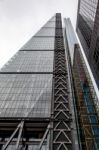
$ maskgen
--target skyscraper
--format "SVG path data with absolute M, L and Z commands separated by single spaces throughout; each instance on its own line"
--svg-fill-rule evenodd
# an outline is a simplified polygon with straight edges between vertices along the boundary
M 69 19 L 66 19 L 65 22 L 65 27 L 67 47 L 68 56 L 69 64 L 70 71 L 72 75 L 71 79 L 72 93 L 74 93 L 74 97 L 73 99 L 75 111 L 76 122 L 78 133 L 79 144 L 79 148 L 82 150 L 98 150 L 99 148 L 99 127 L 98 123 L 99 109 L 99 98 L 94 89 L 93 82 L 92 84 L 92 79 L 89 72 L 85 58 L 80 48 L 74 32 L 72 26 L 72 25 Z
M 77 59 L 82 64 L 83 60 L 81 59 L 79 60 L 80 50 L 76 37 L 69 19 L 65 19 L 65 28 L 62 27 L 61 14 L 57 13 L 24 45 L 0 71 L 0 148 L 4 150 L 20 150 L 75 150 L 86 149 L 90 150 L 89 144 L 96 150 L 99 148 L 99 144 L 97 140 L 99 137 L 99 129 L 97 124 L 98 122 L 97 118 L 98 116 L 97 111 L 98 107 L 97 97 L 95 100 L 95 94 L 93 85 L 89 81 L 89 74 L 86 75 L 86 71 L 85 66 L 82 65 L 83 73 L 79 76 L 81 65 L 76 62 Z M 88 125 L 92 133 L 90 141 L 87 141 L 90 139 L 85 134 L 81 135 L 83 131 L 84 133 Z M 82 121 L 84 113 L 82 112 L 83 106 L 86 111 L 86 118 L 88 119 L 88 123 L 84 122 L 85 120 Z M 88 86 L 88 90 L 83 91 L 82 86 L 80 85 L 84 85 Z M 90 100 L 85 98 L 87 94 L 90 96 Z M 82 98 L 78 95 L 82 93 Z M 93 122 L 90 121 L 92 115 Z M 86 77 L 86 81 L 82 76 Z M 92 86 L 93 88 L 91 92 Z
M 85 53 L 88 60 L 94 76 L 97 84 L 99 88 L 99 34 L 98 36 L 99 30 L 99 1 L 97 0 L 79 0 L 78 8 L 77 21 L 77 32 L 82 45 Z
M 69 73 L 66 66 L 65 50 L 64 45 L 64 41 L 62 29 L 61 14 L 57 14 L 49 20 L 37 33 L 37 34 L 30 39 L 0 71 L 0 137 L 1 141 L 0 146 L 4 149 L 8 148 L 9 149 L 34 149 L 32 150 L 39 149 L 44 149 L 49 148 L 50 150 L 53 146 L 53 149 L 72 149 L 72 147 L 76 147 L 74 133 L 75 135 L 75 130 L 70 128 L 74 124 L 72 119 L 71 112 L 69 104 L 70 94 L 70 89 L 68 85 L 69 79 Z M 48 142 L 51 141 L 51 144 Z

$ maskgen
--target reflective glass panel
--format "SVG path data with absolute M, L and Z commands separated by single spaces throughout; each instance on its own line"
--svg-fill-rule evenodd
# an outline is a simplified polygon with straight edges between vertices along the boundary
M 44 117 L 42 118 L 51 116 L 50 115 L 51 101 L 52 83 L 52 75 L 50 74 L 0 74 L 0 117 Z
M 97 7 L 97 4 L 98 0 L 81 0 L 80 3 L 80 13 L 89 23 L 89 24 L 93 21 L 94 21 Z
M 10 58 L 10 60 L 1 70 L 1 72 L 53 72 L 53 53 L 55 52 L 51 51 L 19 51 L 14 57 L 13 56 L 11 60 Z
M 45 25 L 44 27 L 51 27 L 55 28 L 56 23 L 53 21 L 48 21 Z
M 54 50 L 54 37 L 34 37 L 32 38 L 28 41 L 26 45 L 25 45 L 20 49 L 29 50 Z
M 38 33 L 34 35 L 36 36 L 55 36 L 55 28 L 42 28 L 41 30 L 37 32 Z

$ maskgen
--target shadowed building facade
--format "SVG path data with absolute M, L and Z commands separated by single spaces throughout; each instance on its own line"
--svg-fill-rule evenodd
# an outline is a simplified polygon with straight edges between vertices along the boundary
M 77 21 L 77 32 L 83 48 L 89 63 L 93 73 L 95 79 L 98 86 L 99 88 L 99 1 L 97 0 L 79 0 L 78 8 Z

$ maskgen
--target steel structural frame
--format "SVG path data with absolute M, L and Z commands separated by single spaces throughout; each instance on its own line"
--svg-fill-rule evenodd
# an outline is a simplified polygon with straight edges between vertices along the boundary
M 33 143 L 35 144 L 35 143 L 38 144 L 38 149 L 37 150 L 41 150 L 41 148 L 42 148 L 43 144 L 46 142 L 47 135 L 49 134 L 51 127 L 47 118 L 47 121 L 44 122 L 44 119 L 42 120 L 40 117 L 41 121 L 38 122 L 34 119 L 34 121 L 28 119 L 28 121 L 25 120 L 22 120 L 22 121 L 20 120 L 19 122 L 17 119 L 16 122 L 15 122 L 12 120 L 12 123 L 11 123 L 11 120 L 8 121 L 9 122 L 9 125 L 7 126 L 6 123 L 4 122 L 4 124 L 1 123 L 3 122 L 3 119 L 2 122 L 0 122 L 0 125 L 2 124 L 2 126 L 4 125 L 4 127 L 2 127 L 3 128 L 3 132 L 6 130 L 7 134 L 9 134 L 9 135 L 6 135 L 6 137 L 9 137 L 8 140 L 4 141 L 3 140 L 0 142 L 0 145 L 3 145 L 0 147 L 2 150 L 6 150 L 7 148 L 10 145 L 10 142 L 12 145 L 15 145 L 15 150 L 19 150 L 19 146 L 20 144 L 26 145 L 26 149 L 27 149 L 27 145 L 33 145 Z M 26 133 L 24 133 L 26 130 L 28 130 L 28 134 L 29 134 L 29 132 L 32 132 L 33 133 L 33 130 L 34 130 L 34 132 L 42 133 L 43 136 L 42 136 L 43 137 L 37 140 L 38 139 L 35 140 L 30 142 L 27 140 L 29 137 L 31 137 L 31 134 L 30 135 L 26 135 L 27 134 L 27 132 Z M 24 141 L 24 138 L 28 138 Z M 16 140 L 13 141 L 14 137 Z M 7 130 L 9 131 L 7 132 Z M 45 124 L 47 124 L 45 125 Z M 18 125 L 16 126 L 16 125 Z M 8 126 L 10 126 L 8 127 Z M 37 126 L 39 126 L 37 127 Z M 9 128 L 9 130 L 8 129 Z M 10 130 L 12 130 L 10 131 Z M 12 131 L 14 131 L 12 132 Z M 8 132 L 10 132 L 8 133 Z M 11 133 L 13 133 L 11 134 Z M 26 134 L 24 135 L 24 134 Z M 33 136 L 33 134 L 32 135 Z M 28 136 L 26 137 L 26 136 Z M 18 121 L 18 122 L 17 121 Z M 33 125 L 34 125 L 34 126 Z M 15 127 L 14 126 L 15 126 Z M 25 131 L 24 130 L 25 130 Z
M 55 38 L 55 42 L 54 59 L 54 70 L 53 85 L 53 89 L 54 92 L 53 97 L 54 104 L 53 111 L 53 148 L 51 149 L 56 150 L 72 150 L 72 144 L 71 129 L 71 125 L 72 119 L 69 107 L 69 99 L 68 94 L 69 96 L 68 83 L 68 74 L 66 68 L 66 62 L 65 53 L 64 44 L 62 28 L 61 16 L 62 15 L 57 13 L 56 16 L 56 23 Z
M 18 136 L 18 138 L 16 142 L 15 150 L 18 150 L 19 146 L 19 142 L 21 137 L 24 124 L 24 121 L 21 121 L 18 125 L 14 132 L 13 132 L 11 136 L 4 146 L 3 146 L 2 150 L 6 150 L 9 145 L 18 131 L 19 131 Z

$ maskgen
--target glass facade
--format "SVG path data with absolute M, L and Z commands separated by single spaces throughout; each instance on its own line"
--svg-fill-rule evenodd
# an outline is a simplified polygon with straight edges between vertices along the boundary
M 45 26 L 46 27 L 56 28 L 55 27 L 55 21 L 50 21 L 46 23 Z
M 82 148 L 82 149 L 86 149 L 87 148 L 88 150 L 92 149 L 93 150 L 98 150 L 99 148 L 99 134 L 98 117 L 98 113 L 96 109 L 97 106 L 95 106 L 95 99 L 96 99 L 98 103 L 98 99 L 96 98 L 95 97 L 95 92 L 93 95 L 94 89 L 94 88 L 91 82 L 90 81 L 90 77 L 87 71 L 86 65 L 83 59 L 82 55 L 79 48 L 75 50 L 74 61 L 73 71 L 74 79 L 75 92 L 76 98 L 76 108 L 78 116 L 79 132 L 80 140 Z M 89 138 L 90 136 L 90 140 L 89 142 Z
M 80 0 L 79 3 L 78 10 L 77 27 L 78 36 L 79 36 L 82 46 L 85 52 L 87 58 L 89 62 L 91 68 L 98 87 L 99 87 L 99 59 L 98 54 L 99 48 L 98 44 L 99 46 L 99 34 L 98 36 L 99 30 L 99 1 L 97 0 Z
M 43 36 L 48 36 L 46 37 L 51 36 L 53 36 L 51 37 L 55 36 L 55 30 L 56 29 L 52 28 L 47 27 L 49 28 L 42 28 L 40 31 L 35 34 L 35 36 L 40 36 L 38 37 Z
M 0 73 L 0 117 L 3 118 L 46 118 L 50 117 L 51 109 L 52 86 L 53 69 L 54 49 L 55 28 L 55 17 L 52 17 L 52 19 L 46 23 L 44 27 L 41 28 L 35 35 L 35 36 L 30 39 L 25 46 L 12 57 L 5 65 L 1 70 Z
M 1 72 L 53 72 L 53 51 L 19 51 L 1 70 Z
M 0 71 L 0 149 L 15 150 L 38 150 L 79 150 L 83 149 L 94 150 L 99 150 L 99 137 L 98 114 L 97 112 L 98 108 L 98 101 L 87 69 L 82 55 L 81 55 L 77 39 L 76 40 L 75 34 L 69 19 L 65 19 L 65 29 L 62 28 L 61 14 L 57 13 L 56 17 L 52 17 L 50 21 L 35 34 L 23 48 L 18 51 L 12 58 Z M 95 54 L 95 60 L 97 57 Z
M 82 150 L 98 150 L 99 148 L 99 124 L 98 119 L 99 113 L 98 115 L 99 109 L 99 98 L 93 85 L 92 79 L 87 66 L 86 61 L 81 49 L 80 48 L 77 40 L 71 25 L 70 23 L 71 22 L 66 19 L 65 21 L 66 33 L 67 38 L 66 38 L 68 54 L 69 59 L 71 63 L 70 67 L 71 71 L 72 76 L 73 74 L 72 83 L 75 97 L 74 100 L 75 114 L 76 116 L 77 134 L 79 142 L 79 149 Z M 71 31 L 70 29 L 71 27 Z
M 31 39 L 26 45 L 21 48 L 23 50 L 54 50 L 54 37 L 35 37 L 31 38 Z
M 92 28 L 90 28 L 90 27 L 83 17 L 79 14 L 79 28 L 83 36 L 85 41 L 86 41 L 87 46 L 90 47 L 91 38 L 92 32 Z
M 41 28 L 18 52 L 8 61 L 0 71 L 0 149 L 15 150 L 13 149 L 28 150 L 37 150 L 44 135 L 45 134 L 50 121 L 51 116 L 52 92 L 53 70 L 54 51 L 55 29 L 55 24 L 56 18 L 54 15 L 46 24 L 46 25 Z M 49 130 L 41 146 L 41 150 L 49 150 L 49 138 L 50 134 Z M 8 146 L 5 148 L 7 141 L 9 141 L 10 137 L 12 137 L 12 141 L 8 142 Z M 3 123 L 3 121 L 6 122 L 7 123 Z
M 91 22 L 94 22 L 96 13 L 97 6 L 98 0 L 80 0 L 80 7 L 79 14 L 80 12 L 81 16 L 83 16 L 83 18 L 87 21 L 90 26 L 93 26 L 93 23 Z
M 73 65 L 74 53 L 75 43 L 79 43 L 78 42 L 75 36 L 74 30 L 71 23 L 70 19 L 68 18 L 69 19 L 65 19 L 65 30 L 66 38 L 68 42 L 68 48 L 69 46 L 71 60 L 72 65 Z
M 52 86 L 52 75 L 48 74 L 0 74 L 0 117 L 49 117 L 50 115 L 51 96 Z
M 92 32 L 94 25 L 94 24 L 96 13 L 98 0 L 81 0 L 80 3 L 78 18 L 79 18 L 78 21 L 78 26 L 88 46 L 89 48 L 90 46 Z
M 90 46 L 91 38 L 93 27 L 94 29 L 94 24 L 96 13 L 98 0 L 81 0 L 80 3 L 78 15 L 78 27 L 80 30 L 82 34 L 85 39 L 85 40 L 87 44 L 89 48 Z

